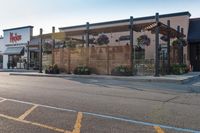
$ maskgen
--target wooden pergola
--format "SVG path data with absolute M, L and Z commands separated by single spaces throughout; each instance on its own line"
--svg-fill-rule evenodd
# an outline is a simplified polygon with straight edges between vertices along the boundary
M 131 54 L 132 56 L 133 50 L 133 40 L 134 38 L 133 31 L 138 32 L 147 31 L 151 31 L 152 34 L 155 34 L 155 56 L 156 54 L 155 61 L 155 76 L 159 76 L 159 64 L 160 60 L 159 49 L 160 46 L 159 41 L 159 34 L 161 34 L 167 36 L 168 40 L 167 42 L 168 48 L 168 53 L 170 53 L 170 38 L 174 38 L 185 37 L 185 35 L 179 31 L 170 27 L 170 22 L 169 20 L 167 25 L 159 21 L 159 14 L 157 13 L 155 17 L 155 21 L 154 22 L 134 23 L 134 21 L 133 17 L 130 17 L 130 22 L 128 23 L 123 24 L 119 25 L 114 25 L 99 27 L 98 26 L 96 27 L 91 24 L 91 25 L 87 22 L 85 26 L 85 28 L 81 28 L 76 30 L 72 30 L 63 32 L 59 32 L 55 33 L 55 31 L 49 34 L 47 34 L 39 35 L 43 38 L 52 38 L 53 40 L 57 39 L 64 40 L 73 38 L 73 36 L 84 35 L 86 35 L 86 39 L 85 41 L 88 48 L 89 46 L 89 35 L 95 35 L 99 33 L 106 33 L 123 32 L 128 31 L 130 32 L 130 36 Z M 170 54 L 168 54 L 168 70 L 169 72 L 170 62 Z M 133 68 L 133 58 L 131 55 L 131 68 Z M 77 41 L 82 41 L 79 39 L 77 39 Z

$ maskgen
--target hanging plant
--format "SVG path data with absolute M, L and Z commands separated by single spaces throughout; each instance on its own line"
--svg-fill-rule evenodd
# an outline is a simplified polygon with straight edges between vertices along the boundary
M 182 38 L 178 39 L 177 39 L 172 42 L 172 45 L 175 46 L 179 46 L 180 45 L 184 47 L 188 45 L 186 44 L 188 44 L 186 40 Z
M 137 43 L 139 46 L 144 45 L 149 46 L 150 44 L 150 37 L 149 39 L 147 35 L 142 35 L 137 38 Z
M 45 43 L 43 46 L 43 53 L 50 54 L 52 53 L 52 45 L 49 43 Z
M 102 45 L 107 44 L 111 41 L 109 41 L 109 37 L 107 35 L 103 34 L 99 36 L 97 40 L 97 44 Z
M 165 35 L 164 35 L 160 37 L 161 40 L 167 42 L 168 41 L 168 37 Z

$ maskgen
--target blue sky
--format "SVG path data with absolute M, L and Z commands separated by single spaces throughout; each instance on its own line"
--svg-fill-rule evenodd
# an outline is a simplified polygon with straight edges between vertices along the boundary
M 151 16 L 158 12 L 161 14 L 172 13 L 176 12 L 189 11 L 192 15 L 192 17 L 200 17 L 200 12 L 198 11 L 200 4 L 200 0 L 139 0 L 0 0 L 1 4 L 0 5 L 0 32 L 4 29 L 22 26 L 31 25 L 35 26 L 34 33 L 36 36 L 39 32 L 39 28 L 43 28 L 45 33 L 51 32 L 51 27 L 54 26 L 57 28 L 60 27 L 71 26 L 80 24 L 84 24 L 87 22 L 91 23 L 122 19 L 126 19 L 131 16 L 136 17 Z

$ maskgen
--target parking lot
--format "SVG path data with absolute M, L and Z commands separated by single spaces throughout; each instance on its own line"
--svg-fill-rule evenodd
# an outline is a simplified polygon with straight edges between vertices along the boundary
M 121 133 L 140 132 L 157 133 L 173 132 L 171 133 L 186 132 L 197 132 L 199 131 L 192 130 L 173 127 L 151 123 L 120 118 L 116 117 L 97 114 L 86 112 L 78 112 L 74 110 L 67 109 L 44 105 L 10 99 L 0 98 L 0 118 L 3 122 L 14 123 L 15 126 L 19 124 L 23 127 L 24 132 L 27 132 L 26 129 L 30 129 L 29 133 L 30 132 L 35 132 L 37 131 L 47 133 L 52 132 L 52 133 L 56 132 L 67 133 L 81 133 L 79 132 L 91 133 L 95 132 L 96 133 L 106 132 Z M 7 133 L 8 127 L 5 131 L 1 128 L 1 132 Z
M 55 133 L 59 132 L 66 133 L 199 133 L 200 129 L 199 120 L 200 115 L 199 114 L 200 107 L 199 102 L 199 93 L 187 93 L 185 89 L 182 93 L 180 90 L 181 86 L 175 91 L 169 91 L 168 88 L 163 90 L 158 90 L 156 87 L 164 86 L 164 84 L 158 85 L 153 89 L 146 90 L 148 87 L 145 88 L 144 83 L 133 83 L 135 88 L 129 89 L 125 81 L 123 89 L 121 81 L 107 81 L 109 84 L 104 81 L 100 81 L 77 79 L 49 78 L 8 76 L 1 78 L 5 80 L 0 82 L 0 133 L 41 133 Z M 149 84 L 151 88 L 155 84 Z M 122 86 L 117 85 L 117 82 Z

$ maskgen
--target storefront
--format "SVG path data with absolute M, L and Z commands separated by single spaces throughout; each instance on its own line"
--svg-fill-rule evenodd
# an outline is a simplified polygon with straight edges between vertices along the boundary
M 200 71 L 200 18 L 194 18 L 196 19 L 191 19 L 190 22 L 189 28 L 188 39 L 190 48 L 189 52 L 190 50 L 190 60 L 193 71 Z
M 27 67 L 27 58 L 28 60 L 27 53 L 27 43 L 31 40 L 32 36 L 32 34 L 33 26 L 25 26 L 27 27 L 22 27 L 10 29 L 3 30 L 4 34 L 3 43 L 4 47 L 3 58 L 3 68 L 6 69 L 26 69 Z

